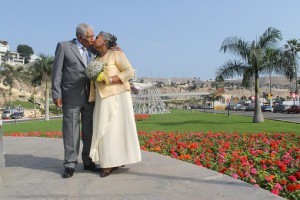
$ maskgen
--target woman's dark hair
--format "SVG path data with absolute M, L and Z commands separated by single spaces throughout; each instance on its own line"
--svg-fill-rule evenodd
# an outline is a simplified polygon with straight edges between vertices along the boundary
M 117 42 L 117 37 L 107 32 L 104 32 L 102 31 L 98 34 L 100 35 L 104 36 L 103 37 L 107 42 L 106 44 L 108 48 L 110 48 L 117 45 L 116 40 Z

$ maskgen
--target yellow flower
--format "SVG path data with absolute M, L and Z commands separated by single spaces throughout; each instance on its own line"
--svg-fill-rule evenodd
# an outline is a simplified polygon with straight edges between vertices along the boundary
M 104 72 L 103 72 L 99 73 L 99 74 L 97 78 L 97 81 L 105 81 L 106 85 L 109 85 L 109 81 L 107 76 L 106 76 Z

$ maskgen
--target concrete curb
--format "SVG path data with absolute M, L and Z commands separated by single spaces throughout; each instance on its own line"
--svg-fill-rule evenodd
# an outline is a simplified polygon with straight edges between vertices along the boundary
M 3 171 L 5 170 L 3 170 L 5 166 L 5 161 L 3 149 L 3 143 L 2 128 L 2 120 L 0 120 L 0 185 L 1 185 L 3 178 Z
M 5 164 L 4 156 L 2 154 L 0 157 L 0 187 L 2 185 L 3 179 L 4 170 Z

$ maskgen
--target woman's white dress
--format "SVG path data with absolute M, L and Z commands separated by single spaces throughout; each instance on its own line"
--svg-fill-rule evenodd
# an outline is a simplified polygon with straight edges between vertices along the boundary
M 101 167 L 104 168 L 114 167 L 134 163 L 141 161 L 141 153 L 137 133 L 131 97 L 130 91 L 127 91 L 122 93 L 104 98 L 100 98 L 99 92 L 96 92 L 96 99 L 93 117 L 93 134 L 90 155 L 91 159 L 95 162 L 99 162 Z M 99 91 L 97 87 L 95 91 Z

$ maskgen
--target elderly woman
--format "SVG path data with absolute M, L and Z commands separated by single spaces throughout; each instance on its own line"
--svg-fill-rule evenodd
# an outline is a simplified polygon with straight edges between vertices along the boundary
M 94 48 L 100 53 L 96 60 L 105 64 L 104 69 L 104 73 L 107 78 L 106 81 L 96 81 L 95 87 L 91 87 L 90 97 L 90 101 L 95 100 L 95 104 L 93 118 L 93 132 L 92 143 L 90 152 L 90 156 L 94 162 L 99 162 L 101 167 L 100 177 L 105 177 L 111 174 L 111 172 L 121 166 L 142 161 L 141 160 L 141 153 L 137 133 L 131 97 L 129 80 L 134 74 L 133 68 L 122 51 L 115 51 L 111 50 L 111 47 L 115 46 L 117 38 L 110 33 L 100 32 L 94 43 Z

